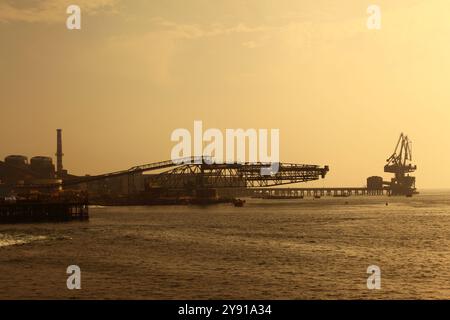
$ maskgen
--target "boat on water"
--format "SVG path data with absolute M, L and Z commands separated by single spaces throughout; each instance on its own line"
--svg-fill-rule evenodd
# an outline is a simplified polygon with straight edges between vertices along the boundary
M 246 202 L 245 200 L 239 199 L 234 199 L 233 203 L 235 207 L 243 207 Z

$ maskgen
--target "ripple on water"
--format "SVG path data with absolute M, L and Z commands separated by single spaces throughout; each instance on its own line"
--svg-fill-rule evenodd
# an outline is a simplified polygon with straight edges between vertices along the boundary
M 39 241 L 47 240 L 48 238 L 47 236 L 37 235 L 15 234 L 1 234 L 0 232 L 0 247 L 5 247 L 19 245 L 24 245 L 32 242 Z

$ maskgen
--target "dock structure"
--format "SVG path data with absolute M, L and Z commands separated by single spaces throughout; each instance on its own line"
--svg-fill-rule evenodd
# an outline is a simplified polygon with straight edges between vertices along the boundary
M 361 196 L 375 196 L 390 195 L 390 191 L 387 189 L 369 189 L 365 187 L 339 187 L 337 188 L 256 188 L 247 190 L 247 195 L 256 198 L 301 198 L 306 196 L 317 197 L 329 196 L 336 197 Z
M 22 223 L 45 222 L 63 222 L 76 220 L 85 221 L 89 219 L 88 200 L 69 200 L 69 201 L 61 199 L 44 201 L 27 199 L 20 199 L 22 200 L 6 201 L 0 201 L 0 224 L 9 223 Z

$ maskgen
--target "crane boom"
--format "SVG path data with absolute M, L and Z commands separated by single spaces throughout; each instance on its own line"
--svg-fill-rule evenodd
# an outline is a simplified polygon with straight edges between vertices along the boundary
M 412 143 L 409 139 L 408 136 L 401 133 L 393 153 L 387 160 L 387 164 L 385 165 L 384 170 L 386 172 L 395 174 L 395 178 L 391 178 L 391 182 L 386 183 L 390 186 L 391 191 L 393 195 L 409 195 L 415 192 L 415 177 L 410 176 L 409 173 L 416 171 L 417 167 L 411 164 L 412 158 Z

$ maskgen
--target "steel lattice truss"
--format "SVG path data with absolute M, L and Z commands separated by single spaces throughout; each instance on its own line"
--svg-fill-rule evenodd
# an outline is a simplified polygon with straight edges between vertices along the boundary
M 264 187 L 318 180 L 321 176 L 323 179 L 329 170 L 328 166 L 322 167 L 315 165 L 310 165 L 283 163 L 235 163 L 215 164 L 209 157 L 190 157 L 181 159 L 162 161 L 134 167 L 129 169 L 95 176 L 81 177 L 69 180 L 65 180 L 61 183 L 40 185 L 32 185 L 36 188 L 40 188 L 65 187 L 122 176 L 127 176 L 131 178 L 135 175 L 145 172 L 172 168 L 162 173 L 152 176 L 150 180 L 151 184 L 166 188 L 212 187 L 216 188 L 227 187 Z
M 308 165 L 281 163 L 278 164 L 278 170 L 271 174 L 265 174 L 265 170 L 271 166 L 270 164 L 259 163 L 253 164 L 245 163 L 223 164 L 189 164 L 183 165 L 151 177 L 150 181 L 151 185 L 167 188 L 211 187 L 218 188 L 243 187 L 265 187 L 318 180 L 320 177 L 324 178 L 329 169 L 327 166 L 321 167 L 314 165 Z

